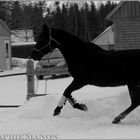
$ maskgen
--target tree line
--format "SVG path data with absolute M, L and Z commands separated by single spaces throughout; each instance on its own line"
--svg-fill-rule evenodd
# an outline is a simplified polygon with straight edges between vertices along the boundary
M 109 1 L 105 3 L 101 3 L 100 6 L 96 7 L 94 2 L 92 1 L 87 3 L 86 1 L 81 7 L 78 3 L 67 3 L 69 2 L 62 3 L 58 1 L 54 2 L 52 7 L 51 5 L 51 8 L 46 1 L 27 2 L 19 1 L 0 1 L 0 19 L 4 20 L 7 24 L 8 26 L 11 30 L 15 30 L 19 29 L 26 30 L 33 29 L 35 39 L 36 41 L 40 33 L 42 26 L 45 22 L 48 26 L 56 28 L 62 29 L 75 35 L 86 41 L 90 41 L 94 39 L 96 37 L 105 29 L 112 24 L 111 21 L 106 20 L 106 17 L 112 10 L 116 5 L 116 3 L 112 2 Z

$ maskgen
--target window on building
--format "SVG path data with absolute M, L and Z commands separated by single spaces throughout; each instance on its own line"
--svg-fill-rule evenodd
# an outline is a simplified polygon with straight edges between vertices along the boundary
M 9 58 L 9 43 L 7 42 L 5 42 L 6 55 L 6 58 Z

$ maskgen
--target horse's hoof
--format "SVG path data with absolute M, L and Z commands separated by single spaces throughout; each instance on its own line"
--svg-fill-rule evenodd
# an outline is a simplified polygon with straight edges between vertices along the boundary
M 53 116 L 56 116 L 60 114 L 61 112 L 62 107 L 58 107 L 58 105 L 54 111 Z
M 116 118 L 115 118 L 112 123 L 114 124 L 118 124 L 122 121 L 120 119 Z
M 72 106 L 75 108 L 83 111 L 87 111 L 88 109 L 86 105 L 85 104 L 81 104 L 77 103 Z

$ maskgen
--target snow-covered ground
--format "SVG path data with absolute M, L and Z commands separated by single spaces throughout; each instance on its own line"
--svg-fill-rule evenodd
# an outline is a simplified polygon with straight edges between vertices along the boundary
M 86 104 L 88 108 L 87 112 L 80 111 L 72 108 L 68 102 L 63 108 L 62 112 L 59 116 L 53 117 L 53 111 L 62 95 L 63 92 L 72 80 L 72 77 L 62 79 L 52 80 L 47 80 L 47 91 L 48 95 L 44 96 L 36 97 L 32 98 L 30 101 L 26 101 L 27 87 L 27 79 L 26 75 L 21 75 L 19 76 L 15 76 L 0 78 L 0 85 L 1 89 L 0 96 L 0 105 L 22 105 L 21 107 L 15 108 L 0 108 L 0 139 L 13 139 L 74 139 L 95 139 L 99 138 L 108 139 L 119 139 L 117 138 L 126 139 L 140 139 L 140 132 L 139 134 L 140 127 L 140 108 L 138 108 L 130 114 L 127 118 L 123 120 L 121 124 L 113 125 L 112 121 L 118 114 L 129 106 L 130 100 L 128 94 L 128 90 L 126 86 L 111 88 L 103 88 L 92 86 L 88 86 L 84 87 L 78 91 L 73 92 L 73 96 L 80 102 Z M 43 94 L 45 91 L 45 81 L 39 81 L 39 86 L 37 92 L 39 94 Z M 26 71 L 22 68 L 16 68 L 8 73 L 13 73 Z M 1 75 L 7 72 L 0 72 Z

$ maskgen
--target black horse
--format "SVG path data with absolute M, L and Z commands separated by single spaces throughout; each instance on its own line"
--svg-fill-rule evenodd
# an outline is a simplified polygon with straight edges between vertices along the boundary
M 124 118 L 133 110 L 140 105 L 140 50 L 133 50 L 111 51 L 107 51 L 92 43 L 82 41 L 82 40 L 75 36 L 62 30 L 56 29 L 51 29 L 44 23 L 42 31 L 38 40 L 32 52 L 31 57 L 35 60 L 39 60 L 46 54 L 52 51 L 56 48 L 60 50 L 64 57 L 67 63 L 69 72 L 73 78 L 72 82 L 66 89 L 63 94 L 63 95 L 54 111 L 54 116 L 60 113 L 63 106 L 66 102 L 68 100 L 74 108 L 86 111 L 87 109 L 86 105 L 80 104 L 73 98 L 71 94 L 72 92 L 81 88 L 86 85 L 92 85 L 104 87 L 112 87 L 116 86 L 127 85 L 130 95 L 131 99 L 131 103 L 130 107 L 123 112 L 114 119 L 112 123 L 118 123 Z

